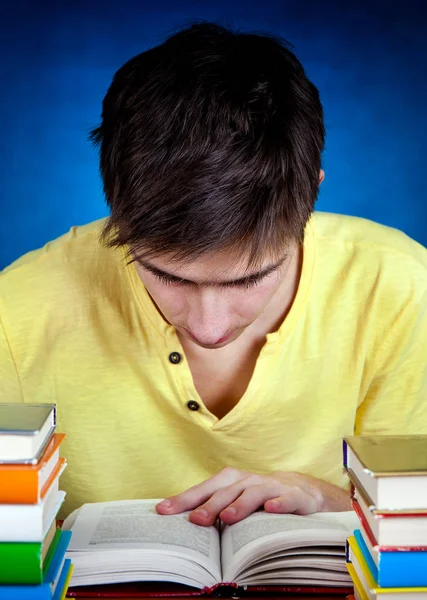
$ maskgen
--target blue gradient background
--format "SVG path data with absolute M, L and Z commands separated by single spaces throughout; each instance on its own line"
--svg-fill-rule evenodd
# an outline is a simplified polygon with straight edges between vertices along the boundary
M 0 269 L 23 253 L 63 233 L 72 225 L 83 224 L 106 214 L 98 172 L 96 152 L 87 141 L 87 130 L 98 122 L 102 99 L 115 70 L 130 57 L 159 42 L 172 30 L 192 19 L 214 20 L 246 29 L 279 33 L 292 42 L 309 75 L 319 88 L 325 108 L 328 137 L 324 161 L 326 176 L 318 204 L 318 209 L 363 216 L 401 229 L 427 246 L 427 211 L 425 198 L 427 118 L 427 35 L 426 2 L 410 0 L 397 2 L 385 1 L 356 2 L 250 1 L 241 4 L 233 0 L 168 2 L 94 1 L 90 2 L 28 1 L 17 0 L 0 9 L 1 128 L 0 147 Z

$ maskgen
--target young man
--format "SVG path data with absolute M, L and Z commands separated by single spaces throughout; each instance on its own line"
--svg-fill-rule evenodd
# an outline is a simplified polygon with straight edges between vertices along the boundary
M 350 508 L 347 483 L 341 467 L 341 437 L 350 434 L 427 433 L 427 250 L 401 233 L 361 219 L 312 212 L 323 173 L 321 166 L 324 132 L 322 109 L 317 90 L 290 49 L 272 37 L 235 33 L 214 25 L 200 24 L 174 35 L 163 44 L 133 58 L 117 72 L 103 103 L 102 120 L 92 137 L 100 146 L 101 171 L 111 216 L 108 221 L 72 229 L 68 234 L 12 264 L 0 277 L 0 400 L 58 403 L 58 429 L 68 434 L 65 450 L 69 466 L 62 479 L 68 496 L 64 514 L 84 502 L 143 497 L 167 498 L 157 509 L 164 515 L 192 508 L 191 520 L 205 526 L 219 516 L 228 524 L 239 520 L 263 505 L 267 511 L 306 513 Z

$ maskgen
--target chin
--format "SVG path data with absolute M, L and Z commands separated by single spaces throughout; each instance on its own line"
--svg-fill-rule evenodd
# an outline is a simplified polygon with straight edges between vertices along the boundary
M 190 333 L 185 328 L 183 333 L 189 340 L 200 347 L 207 349 L 218 349 L 226 346 L 230 344 L 238 338 L 242 333 L 244 329 L 240 329 L 231 333 L 231 334 L 227 335 L 224 339 L 217 342 L 213 344 L 208 344 L 203 342 L 199 340 Z

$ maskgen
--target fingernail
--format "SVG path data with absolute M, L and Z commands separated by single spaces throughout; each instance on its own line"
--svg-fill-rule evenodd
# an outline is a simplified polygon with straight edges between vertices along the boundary
M 204 518 L 208 518 L 209 516 L 209 514 L 207 510 L 205 509 L 197 509 L 193 512 L 196 514 Z
M 276 508 L 280 508 L 281 505 L 279 500 L 271 500 L 270 499 L 269 504 L 272 506 Z
M 172 504 L 170 500 L 166 499 L 159 503 L 159 506 L 161 506 L 165 508 L 170 508 Z
M 237 511 L 238 510 L 234 507 L 227 507 L 223 512 L 223 514 L 226 513 L 231 516 L 232 515 L 236 515 Z

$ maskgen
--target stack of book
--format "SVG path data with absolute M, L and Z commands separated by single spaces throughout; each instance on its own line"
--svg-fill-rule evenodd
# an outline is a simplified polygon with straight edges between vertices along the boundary
M 361 525 L 347 541 L 347 567 L 353 581 L 356 600 L 427 600 L 427 436 L 355 436 L 344 438 L 344 465 L 352 484 L 352 503 Z
M 64 558 L 71 536 L 69 532 L 63 532 L 57 528 L 56 517 L 66 494 L 59 490 L 59 478 L 66 466 L 65 458 L 59 458 L 59 451 L 65 435 L 56 433 L 56 413 L 54 404 L 33 405 L 0 403 L 0 597 L 9 600 L 61 600 L 65 597 L 72 571 L 71 561 Z

